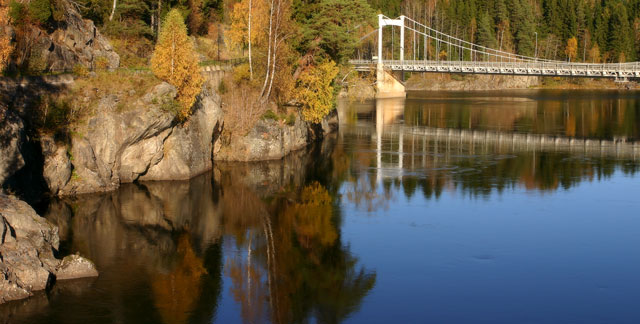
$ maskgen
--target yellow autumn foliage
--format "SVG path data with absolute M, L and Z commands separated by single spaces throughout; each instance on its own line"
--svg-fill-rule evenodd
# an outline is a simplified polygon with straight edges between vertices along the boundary
M 0 72 L 2 72 L 8 63 L 10 55 L 13 50 L 13 46 L 11 44 L 10 36 L 6 34 L 3 26 L 8 26 L 8 8 L 6 5 L 6 1 L 2 0 L 0 3 Z
M 165 17 L 153 55 L 151 59 L 151 68 L 154 74 L 159 78 L 175 86 L 177 90 L 177 96 L 176 100 L 180 103 L 181 109 L 178 116 L 181 120 L 187 118 L 191 113 L 191 109 L 196 100 L 197 95 L 201 92 L 202 85 L 204 81 L 198 63 L 199 59 L 192 43 L 187 34 L 187 29 L 181 14 L 177 9 L 173 9 Z
M 577 54 L 577 52 L 578 46 L 576 37 L 572 37 L 567 40 L 567 45 L 565 51 L 565 53 L 571 62 L 573 62 L 574 61 Z
M 241 49 L 248 44 L 249 3 L 251 5 L 251 24 L 252 28 L 251 39 L 253 45 L 259 47 L 263 45 L 266 46 L 269 24 L 269 4 L 264 0 L 242 0 L 234 5 L 231 15 L 231 27 L 227 33 L 228 40 L 232 48 Z
M 296 91 L 296 97 L 302 105 L 302 114 L 304 119 L 309 122 L 316 123 L 320 123 L 325 116 L 327 116 L 333 107 L 334 99 L 334 88 L 332 84 L 338 73 L 338 68 L 334 62 L 329 60 L 322 63 L 316 66 L 312 66 L 306 69 L 300 76 Z
M 191 239 L 189 234 L 184 234 L 179 237 L 177 244 L 177 264 L 171 272 L 154 274 L 152 278 L 152 287 L 154 295 L 154 303 L 164 323 L 186 323 L 189 315 L 197 305 L 198 300 L 201 294 L 201 277 L 207 274 L 203 260 L 196 255 L 191 244 Z
M 300 201 L 290 205 L 286 208 L 283 214 L 283 226 L 291 226 L 296 235 L 299 244 L 306 249 L 311 250 L 317 249 L 323 247 L 331 246 L 337 240 L 338 236 L 335 225 L 332 221 L 333 213 L 332 199 L 327 189 L 317 182 L 314 182 L 304 187 L 300 195 Z

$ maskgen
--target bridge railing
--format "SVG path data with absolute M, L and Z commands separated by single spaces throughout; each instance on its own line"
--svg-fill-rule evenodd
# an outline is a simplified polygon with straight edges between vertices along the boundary
M 445 61 L 423 60 L 382 60 L 383 66 L 404 67 L 427 67 L 450 68 L 468 68 L 514 69 L 525 70 L 554 71 L 585 72 L 605 72 L 612 73 L 619 72 L 632 73 L 636 75 L 640 75 L 640 62 L 624 63 L 599 63 L 601 64 L 587 63 L 553 62 L 498 62 L 476 61 Z M 372 66 L 378 63 L 378 61 L 372 60 L 351 60 L 350 63 L 356 66 Z

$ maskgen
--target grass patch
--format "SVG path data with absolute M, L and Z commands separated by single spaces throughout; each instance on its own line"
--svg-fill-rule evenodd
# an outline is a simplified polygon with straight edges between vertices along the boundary
M 161 82 L 152 73 L 124 70 L 117 70 L 113 72 L 103 71 L 76 78 L 74 84 L 69 88 L 42 97 L 34 107 L 31 117 L 31 121 L 41 132 L 63 138 L 67 138 L 71 134 L 77 133 L 77 127 L 90 117 L 97 113 L 98 104 L 102 98 L 113 95 L 117 96 L 118 102 L 115 108 L 118 112 L 126 111 L 142 96 L 147 93 L 156 85 Z
M 153 52 L 153 45 L 152 41 L 143 37 L 126 37 L 120 38 L 114 37 L 110 37 L 110 41 L 115 51 L 120 57 L 120 66 L 129 68 L 144 67 L 149 66 L 151 56 Z
M 262 117 L 265 120 L 284 121 L 286 125 L 291 126 L 295 125 L 296 117 L 296 116 L 295 112 L 291 111 L 279 113 L 274 112 L 274 111 L 270 109 L 266 111 Z

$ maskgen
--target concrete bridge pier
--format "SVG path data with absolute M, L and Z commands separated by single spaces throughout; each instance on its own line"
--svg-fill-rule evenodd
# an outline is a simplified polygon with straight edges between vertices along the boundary
M 377 92 L 375 97 L 379 99 L 384 98 L 406 98 L 406 92 L 404 84 L 394 77 L 389 71 L 385 71 L 382 64 L 378 63 L 376 71 L 376 78 L 377 76 L 376 88 Z

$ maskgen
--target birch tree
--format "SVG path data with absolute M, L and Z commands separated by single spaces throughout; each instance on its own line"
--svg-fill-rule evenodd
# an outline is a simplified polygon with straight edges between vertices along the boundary
M 117 5 L 117 0 L 113 0 L 113 3 L 111 12 L 109 17 L 109 21 L 112 21 L 114 16 Z

